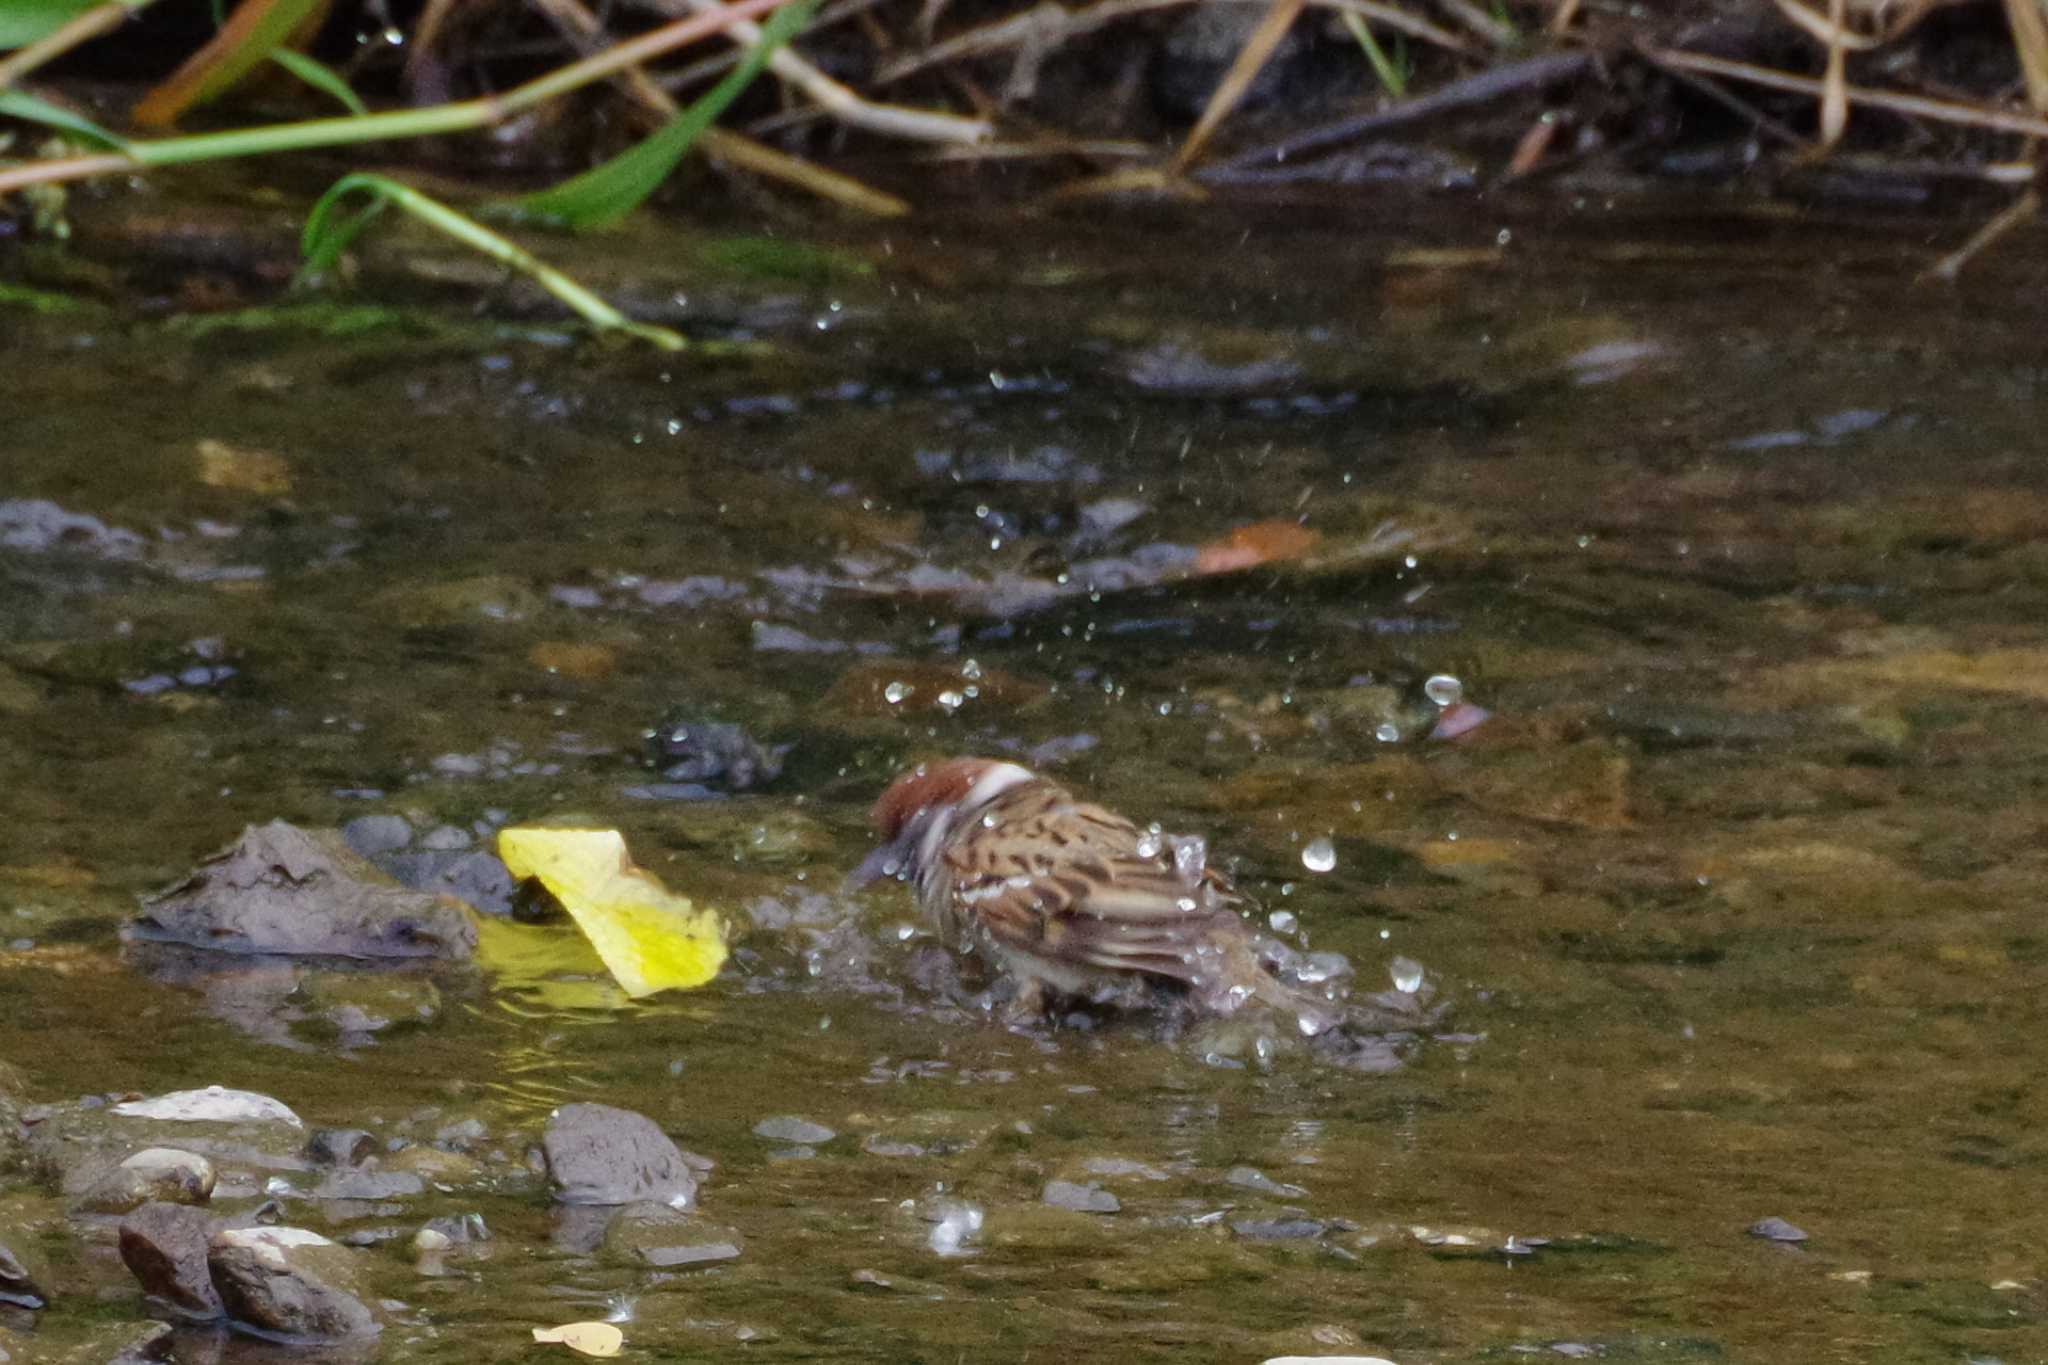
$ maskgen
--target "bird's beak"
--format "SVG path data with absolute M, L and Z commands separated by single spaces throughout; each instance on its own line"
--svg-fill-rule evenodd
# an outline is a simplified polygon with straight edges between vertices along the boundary
M 908 838 L 900 837 L 875 848 L 843 883 L 842 890 L 850 894 L 886 877 L 899 877 L 909 863 L 913 845 Z

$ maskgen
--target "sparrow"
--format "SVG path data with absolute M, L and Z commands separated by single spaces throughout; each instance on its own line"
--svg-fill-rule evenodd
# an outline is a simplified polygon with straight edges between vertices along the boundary
M 927 920 L 955 950 L 972 950 L 1017 984 L 1010 1010 L 1020 1020 L 1042 1015 L 1060 995 L 1103 999 L 1139 981 L 1161 982 L 1207 1013 L 1230 1014 L 1254 999 L 1292 1018 L 1305 1036 L 1321 1034 L 1340 1021 L 1333 1004 L 1280 980 L 1262 960 L 1254 931 L 1239 910 L 1246 903 L 1223 874 L 1209 866 L 1201 839 L 1150 832 L 1014 762 L 962 756 L 916 767 L 898 776 L 874 804 L 870 818 L 882 841 L 849 881 L 856 888 L 886 876 L 910 882 Z

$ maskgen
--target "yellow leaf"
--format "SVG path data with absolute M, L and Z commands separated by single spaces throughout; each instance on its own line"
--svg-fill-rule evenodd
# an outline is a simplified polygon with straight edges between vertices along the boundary
M 623 1343 L 623 1333 L 616 1327 L 606 1322 L 586 1321 L 549 1328 L 532 1328 L 533 1339 L 538 1343 L 563 1344 L 581 1354 L 596 1357 L 608 1357 L 618 1355 Z
M 697 909 L 688 899 L 669 892 L 656 878 L 634 865 L 617 830 L 512 827 L 498 833 L 498 852 L 514 878 L 538 878 L 577 922 L 623 990 L 636 998 L 668 989 L 699 986 L 716 975 L 726 957 L 723 923 L 713 911 Z

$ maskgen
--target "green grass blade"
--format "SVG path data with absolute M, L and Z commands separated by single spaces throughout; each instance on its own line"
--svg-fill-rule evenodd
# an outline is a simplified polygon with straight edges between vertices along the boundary
M 390 203 L 392 190 L 402 187 L 384 177 L 366 173 L 357 173 L 343 177 L 324 193 L 310 211 L 301 238 L 301 250 L 306 262 L 294 284 L 303 284 L 309 277 L 330 271 L 359 233 Z M 357 191 L 365 191 L 370 201 L 350 218 L 336 220 L 335 216 L 341 202 Z
M 1380 83 L 1397 100 L 1405 96 L 1407 81 L 1401 66 L 1388 56 L 1362 17 L 1350 11 L 1341 11 L 1340 19 L 1360 46 Z
M 280 48 L 270 52 L 270 58 L 304 83 L 330 96 L 356 116 L 368 115 L 369 109 L 338 74 L 320 62 L 290 49 Z
M 101 147 L 126 152 L 129 144 L 119 136 L 68 110 L 20 90 L 0 90 L 0 113 L 47 126 L 70 134 Z
M 776 50 L 804 27 L 816 9 L 817 0 L 797 0 L 777 11 L 763 27 L 761 38 L 744 60 L 711 89 L 650 136 L 598 166 L 546 190 L 492 207 L 493 211 L 524 220 L 538 220 L 575 229 L 600 228 L 616 224 L 640 204 L 664 181 L 701 133 L 714 122 L 765 66 Z
M 43 38 L 95 4 L 98 0 L 0 0 L 0 51 L 18 48 Z
M 386 206 L 394 204 L 425 224 L 529 277 L 596 329 L 624 332 L 671 351 L 685 348 L 684 339 L 670 329 L 634 322 L 587 289 L 490 229 L 423 193 L 385 176 L 356 172 L 334 183 L 313 208 L 302 236 L 302 251 L 308 260 L 299 280 L 331 267 L 351 240 Z M 333 217 L 341 201 L 359 190 L 373 196 L 370 205 L 346 220 Z

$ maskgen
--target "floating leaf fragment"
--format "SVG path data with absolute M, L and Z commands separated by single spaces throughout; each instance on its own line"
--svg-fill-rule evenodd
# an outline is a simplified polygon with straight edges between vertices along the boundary
M 693 988 L 714 978 L 726 958 L 725 930 L 718 916 L 667 890 L 656 878 L 633 864 L 618 830 L 516 827 L 499 832 L 498 853 L 515 879 L 537 878 L 575 919 L 623 990 L 636 998 L 673 988 Z
M 548 1344 L 562 1344 L 583 1355 L 595 1357 L 610 1357 L 618 1354 L 623 1344 L 623 1333 L 615 1326 L 606 1322 L 587 1321 L 546 1328 L 532 1328 L 534 1342 Z
M 1317 533 L 1290 519 L 1278 518 L 1236 527 L 1221 539 L 1199 546 L 1195 569 L 1196 574 L 1216 574 L 1234 572 L 1273 562 L 1303 559 L 1315 549 L 1320 539 Z

